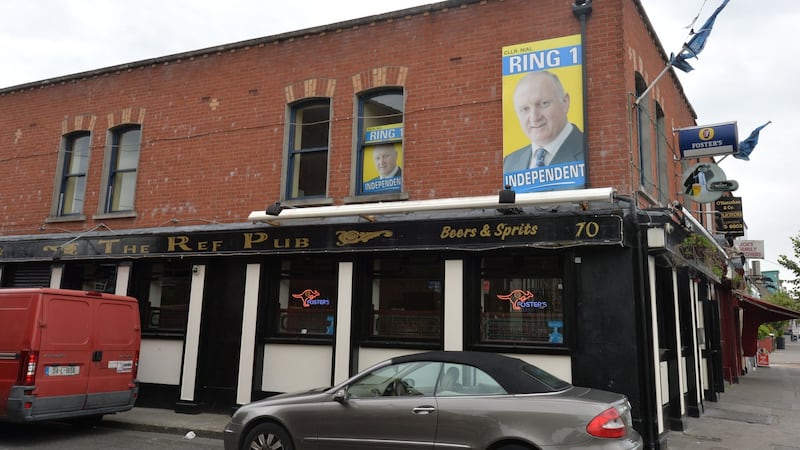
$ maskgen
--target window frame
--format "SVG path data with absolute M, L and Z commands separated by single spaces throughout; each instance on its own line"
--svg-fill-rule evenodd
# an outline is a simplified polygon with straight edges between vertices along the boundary
M 642 190 L 648 193 L 654 193 L 657 188 L 654 178 L 653 161 L 653 135 L 650 102 L 651 97 L 649 91 L 641 100 L 638 104 L 636 117 L 637 125 L 637 135 L 639 159 L 639 182 Z M 635 77 L 637 98 L 647 91 L 647 85 L 642 76 L 638 72 Z
M 356 154 L 354 156 L 354 192 L 356 196 L 391 196 L 405 193 L 404 177 L 405 167 L 404 129 L 405 123 L 405 89 L 401 86 L 390 86 L 361 93 L 357 98 Z M 377 145 L 391 144 L 395 147 L 396 155 L 396 164 L 400 171 L 390 184 L 382 184 L 387 188 L 378 188 L 369 191 L 366 187 L 368 182 L 376 180 L 378 175 L 374 160 L 368 157 Z M 399 112 L 400 122 L 395 121 L 375 119 L 377 124 L 369 123 L 369 119 L 374 118 L 366 116 L 369 103 L 382 96 L 397 96 L 401 103 Z M 381 128 L 386 130 L 389 135 L 367 140 L 367 130 Z M 384 104 L 385 108 L 389 109 L 392 105 Z M 399 180 L 399 188 L 395 187 Z M 382 116 L 373 116 L 377 119 Z
M 301 100 L 288 106 L 288 125 L 286 149 L 285 182 L 283 186 L 283 199 L 290 201 L 296 201 L 322 199 L 326 199 L 328 190 L 330 165 L 330 147 L 332 127 L 332 100 L 327 97 L 315 97 Z M 298 125 L 305 126 L 305 122 L 301 123 L 298 114 L 319 107 L 327 107 L 325 141 L 324 145 L 312 145 L 304 148 L 302 141 L 303 137 L 302 129 L 298 137 Z M 303 167 L 302 155 L 315 156 L 321 156 L 325 160 L 323 171 L 325 176 L 321 193 L 300 194 L 303 179 L 301 171 Z M 314 125 L 313 121 L 308 125 Z
M 141 155 L 142 127 L 138 124 L 124 124 L 109 130 L 107 142 L 101 189 L 101 203 L 98 207 L 98 215 L 122 216 L 135 215 L 136 194 L 138 183 L 138 175 Z M 128 167 L 119 168 L 120 158 L 119 159 L 121 142 L 128 133 L 137 132 L 136 147 L 136 155 L 127 162 L 134 162 Z M 128 174 L 133 174 L 126 184 L 133 184 L 122 191 L 129 203 L 131 208 L 120 208 L 119 205 L 114 206 L 114 198 L 118 195 L 115 191 L 115 185 L 121 178 L 119 178 Z
M 339 285 L 339 261 L 334 258 L 327 258 L 316 255 L 312 257 L 303 256 L 285 257 L 263 267 L 267 272 L 262 274 L 266 284 L 260 303 L 263 305 L 261 318 L 263 334 L 267 341 L 277 342 L 332 343 L 335 335 Z M 332 287 L 326 292 L 316 289 L 322 295 L 313 299 L 327 300 L 328 304 L 310 305 L 309 308 L 320 310 L 326 315 L 327 324 L 325 333 L 304 331 L 300 327 L 295 333 L 281 328 L 289 328 L 286 324 L 289 320 L 289 311 L 295 309 L 302 312 L 305 308 L 289 308 L 290 303 L 300 304 L 302 295 L 307 288 L 291 290 L 291 285 L 298 282 L 303 283 L 310 289 L 330 283 Z M 309 318 L 313 323 L 313 314 L 304 314 L 294 316 L 302 322 Z M 284 294 L 287 295 L 285 309 L 281 304 Z
M 486 253 L 466 261 L 465 268 L 473 273 L 473 277 L 465 276 L 465 284 L 470 278 L 475 280 L 465 287 L 469 304 L 465 306 L 465 335 L 470 348 L 500 351 L 535 351 L 539 353 L 548 353 L 561 354 L 568 351 L 571 344 L 571 334 L 574 327 L 570 285 L 572 277 L 567 265 L 568 255 L 560 253 L 543 254 L 515 253 Z M 527 275 L 527 279 L 534 280 L 541 279 L 554 280 L 559 278 L 554 276 L 539 277 L 539 271 L 519 272 L 526 267 L 538 267 L 536 265 L 549 268 L 550 272 L 560 275 L 560 287 L 556 287 L 560 292 L 558 302 L 558 310 L 550 314 L 560 314 L 560 329 L 550 329 L 560 333 L 560 341 L 526 340 L 497 339 L 493 340 L 484 339 L 484 318 L 490 315 L 484 310 L 483 295 L 495 295 L 490 283 L 488 293 L 484 291 L 492 275 L 505 276 L 507 280 L 519 278 Z M 483 260 L 487 258 L 508 258 L 516 263 L 486 271 L 483 268 Z M 533 301 L 553 301 L 547 297 L 543 298 L 534 295 Z M 524 263 L 525 258 L 535 262 L 529 264 Z M 546 320 L 559 320 L 555 317 Z
M 85 199 L 88 170 L 91 157 L 91 149 L 92 135 L 90 131 L 86 130 L 78 130 L 62 136 L 62 145 L 58 160 L 59 176 L 56 180 L 57 186 L 54 191 L 54 195 L 52 209 L 52 216 L 65 219 L 76 218 L 80 219 L 84 217 L 84 209 L 86 205 L 86 197 Z M 70 181 L 78 178 L 82 178 L 82 186 L 79 185 L 80 193 L 75 189 L 72 200 L 73 206 L 76 201 L 76 197 L 80 196 L 83 197 L 79 210 L 73 208 L 71 212 L 66 213 L 64 209 L 66 202 L 64 198 Z M 86 160 L 82 167 L 83 171 L 72 171 L 72 163 L 74 162 L 75 148 L 79 140 L 86 138 L 85 155 L 78 157 Z M 79 180 L 77 184 L 81 184 Z
M 443 343 L 444 313 L 444 294 L 445 258 L 439 253 L 409 253 L 399 254 L 380 254 L 360 259 L 356 271 L 362 275 L 356 285 L 361 289 L 354 289 L 354 305 L 359 316 L 359 344 L 365 346 L 387 346 L 424 349 L 439 349 Z M 388 281 L 418 288 L 423 284 L 431 292 L 426 292 L 433 308 L 429 309 L 418 308 L 420 304 L 425 302 L 423 291 L 400 291 L 392 289 Z M 381 307 L 380 283 L 383 279 L 387 281 L 386 292 L 394 293 L 394 298 L 386 299 L 387 304 Z M 417 308 L 406 308 L 402 295 L 416 293 Z M 380 323 L 386 312 L 385 328 L 390 330 L 399 329 L 395 334 L 382 333 Z M 420 336 L 420 330 L 429 328 L 418 324 L 428 323 L 433 331 L 427 336 Z M 376 269 L 376 263 L 387 261 L 383 268 Z M 421 264 L 422 258 L 431 258 L 430 264 Z M 416 272 L 408 274 L 407 268 L 412 267 Z M 405 331 L 401 331 L 404 325 L 408 327 Z M 418 284 L 410 284 L 415 279 Z

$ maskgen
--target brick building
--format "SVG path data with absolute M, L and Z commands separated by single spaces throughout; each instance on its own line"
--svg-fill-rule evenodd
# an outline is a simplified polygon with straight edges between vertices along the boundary
M 680 160 L 672 130 L 694 125 L 695 115 L 673 72 L 652 84 L 668 60 L 638 0 L 573 3 L 569 0 L 453 0 L 400 11 L 0 89 L 0 286 L 53 286 L 125 293 L 140 299 L 143 339 L 139 375 L 142 385 L 140 403 L 187 411 L 229 407 L 271 394 L 335 382 L 385 357 L 426 349 L 497 351 L 516 354 L 574 383 L 626 393 L 632 401 L 636 426 L 650 445 L 657 446 L 667 429 L 678 428 L 721 389 L 722 363 L 706 357 L 720 341 L 716 300 L 725 296 L 724 274 L 683 255 L 678 247 L 689 234 L 709 235 L 704 213 L 693 218 L 680 182 L 689 162 Z M 582 155 L 559 167 L 504 169 L 504 159 L 523 143 L 515 114 L 513 81 L 545 69 L 560 76 L 569 97 L 569 120 L 582 135 Z M 376 162 L 384 146 L 402 169 L 381 180 Z

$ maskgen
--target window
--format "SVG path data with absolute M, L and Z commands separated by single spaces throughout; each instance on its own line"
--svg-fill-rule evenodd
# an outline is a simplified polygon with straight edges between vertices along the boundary
M 392 89 L 373 92 L 361 97 L 359 105 L 359 150 L 357 166 L 358 194 L 378 194 L 402 192 L 403 139 L 404 101 L 402 89 Z
M 85 197 L 86 175 L 88 166 L 90 146 L 90 132 L 78 132 L 65 136 L 62 174 L 59 194 L 57 216 L 79 215 L 83 213 L 83 209 Z
M 443 263 L 437 256 L 421 255 L 405 255 L 400 257 L 375 259 L 372 263 L 371 284 L 368 290 L 370 307 L 366 308 L 369 313 L 367 329 L 369 338 L 379 340 L 438 342 L 441 338 L 441 329 L 443 290 Z
M 564 341 L 563 272 L 563 263 L 558 256 L 518 256 L 488 256 L 481 259 L 480 333 L 479 342 L 486 344 L 511 345 L 524 344 L 547 344 L 562 345 Z
M 441 370 L 442 363 L 422 361 L 418 362 L 398 363 L 376 369 L 360 378 L 348 387 L 348 393 L 350 397 L 358 398 L 408 396 L 432 396 Z
M 288 188 L 286 194 L 287 199 L 300 199 L 310 197 L 325 197 L 327 190 L 327 182 L 330 118 L 330 99 L 319 99 L 294 105 L 291 109 L 291 122 L 289 140 L 289 158 L 287 184 Z
M 183 261 L 170 261 L 161 263 L 135 263 L 133 270 L 134 286 L 133 294 L 139 299 L 143 332 L 158 333 L 185 333 L 188 316 L 192 276 L 192 270 L 191 265 Z
M 443 366 L 442 375 L 436 389 L 436 396 L 448 397 L 457 396 L 482 395 L 500 395 L 508 393 L 495 379 L 480 369 L 471 366 L 459 364 L 448 363 Z
M 658 103 L 656 106 L 656 132 L 657 138 L 656 142 L 657 160 L 657 168 L 659 192 L 659 201 L 664 204 L 668 204 L 671 197 L 669 188 L 670 184 L 668 169 L 669 164 L 673 161 L 668 149 L 667 134 L 664 112 Z
M 61 288 L 112 293 L 116 291 L 117 268 L 116 264 L 110 264 L 93 262 L 91 263 L 67 263 L 64 268 L 63 277 L 61 283 Z
M 334 321 L 338 288 L 337 265 L 333 260 L 309 257 L 299 257 L 283 261 L 277 289 L 272 298 L 271 305 L 276 311 L 271 315 L 272 321 L 273 336 L 284 337 L 311 337 L 331 339 L 334 331 Z
M 353 398 L 393 397 L 400 396 L 437 396 L 446 397 L 480 395 L 498 395 L 507 394 L 506 390 L 492 377 L 480 369 L 468 365 L 427 361 L 418 361 L 393 364 L 388 366 L 380 367 L 358 379 L 348 387 L 348 395 Z
M 653 169 L 652 140 L 650 101 L 650 96 L 648 93 L 638 105 L 637 112 L 637 122 L 639 149 L 640 165 L 640 182 L 642 189 L 649 193 L 655 192 Z M 643 94 L 648 87 L 641 76 L 637 73 L 636 78 L 636 84 L 637 98 Z
M 133 211 L 140 150 L 140 140 L 141 132 L 139 126 L 125 126 L 115 129 L 111 134 L 111 145 L 108 163 L 108 176 L 105 197 L 105 213 Z

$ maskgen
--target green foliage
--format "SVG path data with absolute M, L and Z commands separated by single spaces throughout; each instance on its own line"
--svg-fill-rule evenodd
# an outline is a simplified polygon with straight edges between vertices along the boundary
M 800 311 L 800 303 L 799 303 L 787 293 L 783 291 L 778 291 L 765 296 L 762 300 L 781 307 L 795 311 Z M 760 325 L 759 328 L 759 339 L 762 338 L 761 334 L 762 332 L 761 327 L 768 327 L 775 336 L 781 336 L 788 325 L 788 320 L 783 321 L 773 322 Z
M 792 297 L 796 300 L 800 299 L 800 264 L 794 260 L 790 259 L 785 255 L 779 255 L 778 262 L 779 264 L 793 273 L 794 274 L 794 278 L 785 282 L 792 286 L 791 293 Z M 794 258 L 800 259 L 800 236 L 790 238 L 793 246 Z
M 684 239 L 679 248 L 680 253 L 686 258 L 693 260 L 707 267 L 719 278 L 723 276 L 726 264 L 724 256 L 719 252 L 717 247 L 707 238 L 698 234 L 691 234 Z

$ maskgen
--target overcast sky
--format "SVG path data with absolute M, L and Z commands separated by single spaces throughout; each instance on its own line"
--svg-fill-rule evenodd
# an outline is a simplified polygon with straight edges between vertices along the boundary
M 3 54 L 0 87 L 7 87 L 146 59 L 292 31 L 425 4 L 431 1 L 297 0 L 283 3 L 264 0 L 140 0 L 129 2 L 102 0 L 0 0 L 0 48 Z M 720 14 L 700 59 L 689 61 L 696 69 L 688 74 L 677 72 L 685 91 L 698 116 L 698 126 L 737 121 L 740 141 L 763 122 L 772 121 L 761 133 L 759 143 L 748 161 L 727 157 L 718 163 L 728 178 L 738 181 L 741 188 L 733 194 L 742 197 L 748 239 L 766 241 L 762 270 L 776 270 L 779 253 L 795 258 L 789 237 L 800 236 L 800 216 L 794 203 L 800 182 L 800 150 L 790 141 L 800 123 L 799 90 L 793 86 L 800 71 L 800 56 L 792 39 L 800 22 L 800 3 L 795 0 L 732 0 Z M 723 0 L 641 0 L 667 53 L 678 52 L 688 36 L 692 22 L 698 28 Z M 781 277 L 792 276 L 782 269 Z

